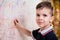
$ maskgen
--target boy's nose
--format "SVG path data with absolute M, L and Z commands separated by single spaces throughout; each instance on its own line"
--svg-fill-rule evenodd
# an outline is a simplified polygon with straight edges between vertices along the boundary
M 38 18 L 41 20 L 43 20 L 43 17 L 41 16 Z

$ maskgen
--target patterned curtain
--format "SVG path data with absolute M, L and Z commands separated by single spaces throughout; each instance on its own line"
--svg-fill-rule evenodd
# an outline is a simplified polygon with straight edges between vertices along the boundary
M 60 1 L 58 0 L 54 0 L 52 1 L 54 8 L 54 21 L 53 21 L 55 32 L 56 33 L 58 38 L 60 38 Z

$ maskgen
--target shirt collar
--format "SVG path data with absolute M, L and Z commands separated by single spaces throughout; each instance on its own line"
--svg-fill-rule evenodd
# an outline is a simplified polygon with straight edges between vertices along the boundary
M 53 30 L 53 27 L 51 25 L 50 27 L 42 31 L 41 32 L 42 35 L 44 35 L 48 33 Z

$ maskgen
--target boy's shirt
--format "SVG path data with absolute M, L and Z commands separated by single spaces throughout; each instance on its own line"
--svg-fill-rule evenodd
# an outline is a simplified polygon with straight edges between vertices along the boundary
M 42 31 L 41 32 L 41 33 L 43 36 L 52 31 L 53 31 L 53 27 L 51 25 L 50 27 Z
M 53 27 L 51 25 L 50 27 L 40 32 L 39 31 L 40 28 L 36 30 L 33 30 L 32 33 L 34 40 L 58 40 L 55 34 L 54 35 Z

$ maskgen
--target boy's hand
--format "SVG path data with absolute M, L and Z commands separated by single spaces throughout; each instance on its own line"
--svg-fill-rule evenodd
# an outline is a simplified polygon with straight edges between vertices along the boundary
M 18 27 L 21 27 L 23 25 L 18 21 L 20 20 L 16 19 L 14 21 L 14 25 Z
M 19 22 L 20 21 L 16 19 L 15 18 L 14 23 L 16 27 L 19 31 L 20 32 L 21 32 L 29 36 L 31 36 L 31 33 L 28 29 L 24 28 L 24 26 Z
M 16 26 L 18 22 L 19 23 L 17 19 L 16 20 L 15 18 L 14 23 Z

